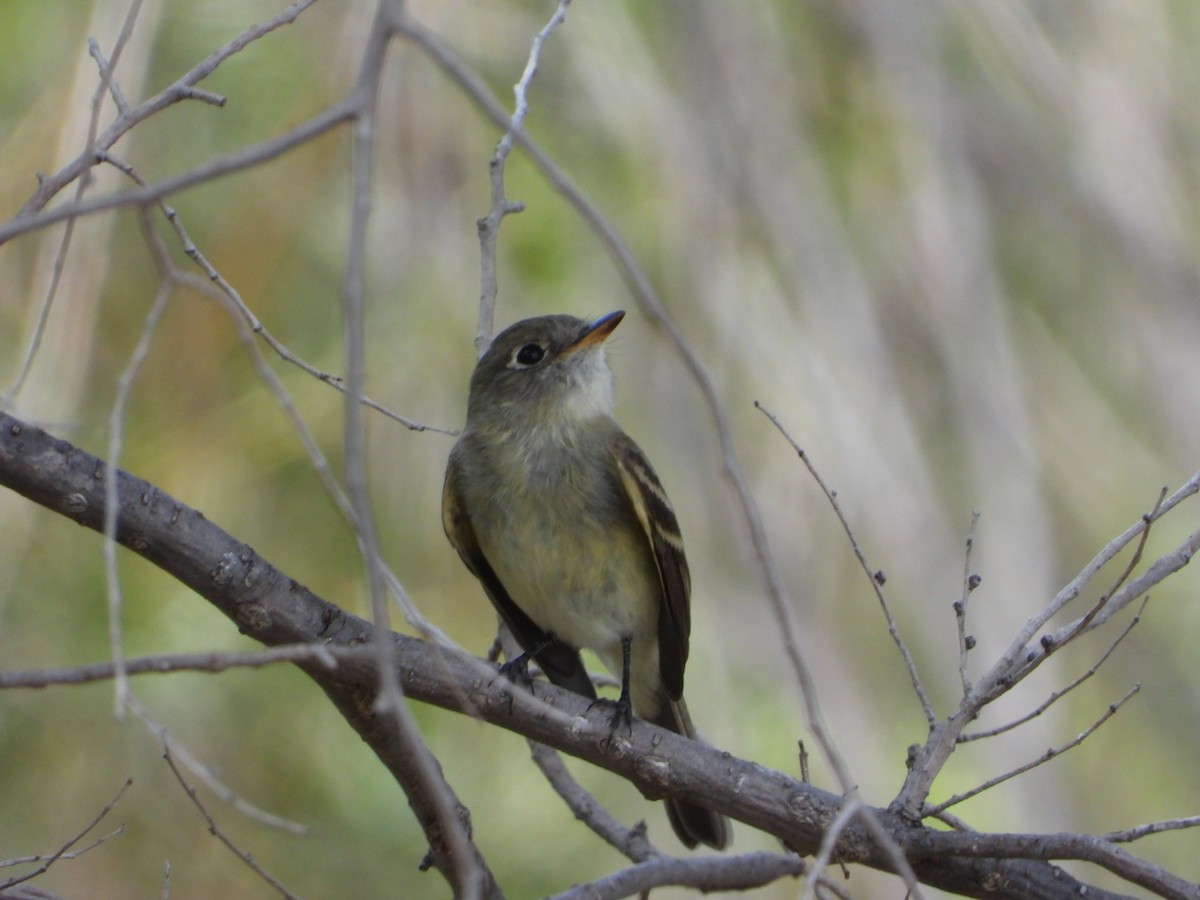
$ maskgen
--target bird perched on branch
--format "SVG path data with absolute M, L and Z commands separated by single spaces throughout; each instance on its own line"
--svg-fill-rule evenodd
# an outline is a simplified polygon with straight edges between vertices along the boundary
M 478 363 L 471 379 L 466 427 L 450 454 L 443 493 L 443 523 L 448 537 L 522 647 L 553 683 L 593 699 L 597 696 L 579 655 L 580 649 L 590 648 L 622 682 L 613 728 L 633 714 L 692 739 L 696 735 L 682 696 L 690 630 L 690 577 L 676 517 L 659 480 L 640 449 L 612 418 L 612 379 L 603 344 L 625 315 L 619 310 L 591 322 L 562 314 L 521 320 L 498 335 Z M 668 817 L 677 835 L 689 848 L 702 844 L 722 850 L 730 839 L 727 819 L 687 799 L 667 798 Z

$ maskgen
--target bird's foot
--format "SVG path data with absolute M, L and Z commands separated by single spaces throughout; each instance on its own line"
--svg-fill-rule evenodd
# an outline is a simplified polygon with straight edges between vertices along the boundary
M 529 671 L 531 659 L 531 654 L 527 652 L 521 654 L 515 658 L 507 661 L 500 665 L 498 671 L 498 676 L 504 678 L 512 683 L 527 687 L 531 686 L 533 679 Z
M 589 706 L 589 711 L 594 706 L 611 707 L 612 711 L 610 721 L 610 735 L 614 735 L 623 725 L 630 735 L 632 734 L 633 715 L 632 704 L 628 697 L 624 694 L 618 699 L 600 698 L 596 700 Z

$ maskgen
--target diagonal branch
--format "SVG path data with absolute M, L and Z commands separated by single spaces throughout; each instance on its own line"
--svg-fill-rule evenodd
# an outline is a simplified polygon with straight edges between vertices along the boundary
M 701 802 L 775 836 L 798 853 L 813 853 L 844 803 L 841 797 L 642 722 L 635 722 L 627 739 L 610 740 L 609 717 L 577 695 L 538 682 L 534 695 L 479 676 L 479 661 L 459 652 L 393 633 L 402 687 L 408 698 L 460 711 L 468 697 L 472 714 L 617 773 L 651 797 L 678 796 Z M 253 639 L 270 646 L 304 643 L 356 646 L 369 638 L 371 625 L 312 594 L 194 510 L 128 473 L 117 471 L 119 512 L 116 540 L 201 594 Z M 18 420 L 0 413 L 0 484 L 97 532 L 102 527 L 105 465 L 101 460 Z M 906 853 L 918 878 L 924 883 L 969 896 L 1005 900 L 1076 897 L 1085 888 L 1091 898 L 1114 898 L 1114 894 L 1081 884 L 1047 863 L 993 858 L 972 859 L 914 853 L 909 843 L 928 832 L 885 810 L 870 809 L 876 821 Z M 429 839 L 446 853 L 445 835 L 428 824 L 437 820 L 423 793 L 409 790 L 412 755 L 373 709 L 379 681 L 374 659 L 342 659 L 335 670 L 316 658 L 297 663 L 321 688 L 403 787 Z M 833 855 L 839 861 L 895 871 L 889 853 L 870 830 L 857 821 L 844 830 Z M 976 846 L 988 847 L 988 835 L 974 834 Z M 1130 879 L 1138 874 L 1132 869 L 1117 873 Z

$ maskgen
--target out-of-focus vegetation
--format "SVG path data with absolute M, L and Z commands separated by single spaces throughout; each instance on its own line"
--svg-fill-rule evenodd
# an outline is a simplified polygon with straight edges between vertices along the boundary
M 982 512 L 972 567 L 982 575 L 970 625 L 980 666 L 1108 540 L 1198 467 L 1200 378 L 1197 215 L 1200 196 L 1200 7 L 1186 3 L 911 2 L 576 2 L 545 48 L 526 126 L 617 225 L 715 376 L 785 572 L 830 727 L 870 803 L 886 804 L 903 780 L 906 745 L 925 739 L 925 726 L 872 594 L 830 509 L 753 400 L 776 412 L 833 486 L 885 587 L 940 713 L 956 704 L 957 648 L 951 604 L 961 593 L 963 544 L 972 509 Z M 133 688 L 152 713 L 244 799 L 310 827 L 302 838 L 267 828 L 202 793 L 224 830 L 302 897 L 446 895 L 438 876 L 415 871 L 425 847 L 398 788 L 303 675 L 283 669 L 140 678 Z M 488 209 L 487 161 L 498 134 L 413 45 L 394 44 L 383 97 L 368 270 L 368 393 L 413 420 L 453 428 L 463 419 L 479 286 L 475 220 Z M 192 505 L 332 602 L 365 613 L 359 552 L 274 398 L 256 378 L 227 315 L 209 299 L 181 290 L 171 302 L 131 395 L 120 464 Z M 109 685 L 0 694 L 0 859 L 50 851 L 84 825 L 131 774 L 135 783 L 102 828 L 126 831 L 80 859 L 60 862 L 39 883 L 70 897 L 157 897 L 169 862 L 171 897 L 270 896 L 269 890 L 215 841 L 162 762 L 159 742 L 137 721 L 114 722 Z M 962 748 L 933 795 L 944 798 L 1072 738 L 1137 681 L 1142 694 L 1079 749 L 956 810 L 979 829 L 1100 832 L 1198 812 L 1200 715 L 1194 645 L 1200 626 L 1196 574 L 1188 570 L 1153 596 L 1144 620 L 1090 684 L 1016 734 Z M 698 392 L 661 338 L 634 309 L 612 341 L 621 420 L 654 460 L 681 516 L 696 586 L 688 692 L 696 721 L 718 747 L 794 773 L 801 712 Z M 348 216 L 348 133 L 339 130 L 267 164 L 170 197 L 196 243 L 278 339 L 319 369 L 344 371 L 339 294 Z M 80 220 L 38 358 L 12 410 L 103 456 L 114 393 L 158 284 L 133 211 Z M 371 5 L 325 2 L 227 62 L 202 86 L 228 96 L 228 105 L 179 104 L 138 127 L 114 152 L 152 182 L 285 130 L 342 95 L 352 81 Z M 37 183 L 80 151 L 97 76 L 85 40 L 110 48 L 129 4 L 121 0 L 0 3 L 0 219 L 15 214 Z M 425 735 L 472 815 L 477 839 L 511 898 L 546 893 L 612 870 L 620 858 L 581 828 L 535 773 L 522 740 L 461 717 L 418 708 Z M 15 497 L 0 494 L 0 658 L 7 669 L 107 659 L 106 604 L 100 539 Z M 450 437 L 371 416 L 371 480 L 385 554 L 426 616 L 479 654 L 495 630 L 490 607 L 441 534 L 438 499 Z M 541 312 L 601 313 L 632 302 L 601 246 L 516 152 L 507 192 L 527 205 L 500 230 L 500 324 Z M 151 95 L 282 2 L 147 2 L 116 73 L 132 101 Z M 122 555 L 125 650 L 129 655 L 245 646 L 228 621 L 145 562 Z M 552 3 L 411 3 L 506 100 Z M 17 375 L 62 237 L 59 227 L 0 246 L 0 395 Z M 302 372 L 271 361 L 334 466 L 340 458 L 342 397 Z M 1022 712 L 1089 667 L 1105 645 L 1096 640 L 1052 661 L 985 725 Z M 652 838 L 674 847 L 661 810 L 612 777 L 575 764 L 577 775 L 628 821 L 647 818 Z M 1194 832 L 1145 840 L 1136 850 L 1179 875 L 1200 880 Z M 1149 552 L 1163 552 L 1197 522 L 1187 507 L 1155 529 Z M 865 897 L 887 880 L 856 872 L 851 891 Z M 772 845 L 740 828 L 737 849 Z M 93 191 L 127 186 L 108 168 Z M 813 781 L 834 787 L 815 755 Z

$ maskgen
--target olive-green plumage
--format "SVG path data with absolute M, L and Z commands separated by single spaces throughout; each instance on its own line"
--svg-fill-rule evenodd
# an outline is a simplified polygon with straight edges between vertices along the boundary
M 682 694 L 690 628 L 690 579 L 677 521 L 657 476 L 640 450 L 612 419 L 612 380 L 602 344 L 624 315 L 620 311 L 591 322 L 564 315 L 524 319 L 500 333 L 478 363 L 471 381 L 466 428 L 450 454 L 444 490 L 443 515 L 446 533 L 521 645 L 530 650 L 552 682 L 589 697 L 597 696 L 577 651 L 591 648 L 618 677 L 630 666 L 622 697 L 638 716 L 683 735 L 695 736 Z M 686 800 L 668 799 L 668 815 L 678 836 L 689 848 L 701 843 L 720 849 L 729 842 L 729 824 L 724 817 Z

